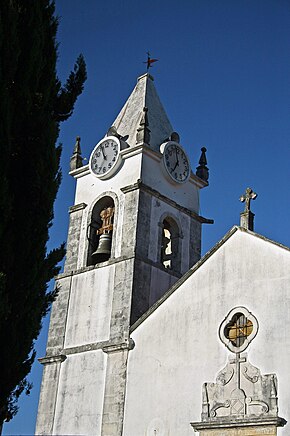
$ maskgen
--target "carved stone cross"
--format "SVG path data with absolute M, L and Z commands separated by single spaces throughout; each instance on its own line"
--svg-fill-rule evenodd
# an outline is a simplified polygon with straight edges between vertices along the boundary
M 257 195 L 251 188 L 247 188 L 245 194 L 244 194 L 240 197 L 240 201 L 243 202 L 245 202 L 245 208 L 244 212 L 249 212 L 250 210 L 250 204 L 251 200 L 255 200 L 257 196 Z
M 235 365 L 235 372 L 234 372 L 236 383 L 236 388 L 239 389 L 240 389 L 241 369 L 240 363 L 245 363 L 247 360 L 245 356 L 241 356 L 240 353 L 237 353 L 235 358 L 231 359 L 229 359 L 229 363 Z

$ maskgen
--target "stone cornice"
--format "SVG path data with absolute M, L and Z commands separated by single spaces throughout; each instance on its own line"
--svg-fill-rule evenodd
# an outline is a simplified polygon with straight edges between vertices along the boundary
M 78 354 L 81 353 L 99 350 L 101 350 L 106 353 L 110 353 L 117 352 L 124 350 L 132 350 L 135 346 L 133 339 L 129 338 L 129 340 L 122 342 L 118 342 L 111 340 L 103 341 L 65 348 L 61 352 L 61 354 L 52 355 L 43 357 L 38 359 L 39 362 L 44 365 L 56 363 L 61 363 L 66 360 L 68 355 Z
M 213 419 L 208 421 L 196 422 L 191 423 L 191 425 L 195 431 L 208 430 L 214 429 L 237 428 L 251 427 L 264 426 L 269 426 L 282 427 L 288 422 L 284 419 L 279 417 L 271 416 L 273 417 L 264 417 L 260 418 L 253 415 L 247 419 L 241 419 L 237 418 L 233 419 L 228 419 L 228 420 L 220 418 L 221 419 Z
M 129 147 L 121 150 L 120 154 L 123 160 L 131 157 L 141 153 L 145 154 L 151 157 L 154 161 L 160 162 L 162 158 L 162 153 L 155 150 L 146 143 L 140 143 L 133 147 Z M 69 172 L 69 175 L 73 176 L 76 179 L 90 174 L 89 166 L 88 164 L 76 169 Z M 208 182 L 203 180 L 191 171 L 189 182 L 201 189 L 208 186 Z
M 138 154 L 142 153 L 143 149 L 143 144 L 139 144 L 134 147 L 130 147 L 123 149 L 120 153 L 121 156 L 123 160 L 124 160 L 131 157 L 132 156 L 138 155 Z
M 112 353 L 121 351 L 126 350 L 130 351 L 131 350 L 135 347 L 135 343 L 134 343 L 133 339 L 129 338 L 129 340 L 125 342 L 121 343 L 113 343 L 102 347 L 103 352 L 108 353 Z
M 67 359 L 66 355 L 62 354 L 57 354 L 59 355 L 46 356 L 38 359 L 39 362 L 44 365 L 56 363 L 61 363 Z
M 69 175 L 73 176 L 74 178 L 78 178 L 88 174 L 90 173 L 89 166 L 88 164 L 76 169 L 69 172 Z
M 80 274 L 85 273 L 92 270 L 108 266 L 124 261 L 133 260 L 131 259 L 141 261 L 160 270 L 164 270 L 164 266 L 159 262 L 155 262 L 147 258 L 139 256 L 135 253 L 131 256 L 121 256 L 117 258 L 113 258 L 101 263 L 94 265 L 84 267 L 74 270 L 61 273 L 53 278 L 57 280 Z M 176 271 L 172 270 L 166 269 L 166 273 L 178 278 L 182 277 L 182 274 Z
M 162 158 L 162 153 L 153 149 L 148 145 L 143 143 L 143 153 L 150 157 L 154 160 L 158 162 L 160 162 Z
M 138 189 L 148 193 L 153 196 L 169 204 L 180 211 L 188 215 L 198 221 L 202 223 L 213 224 L 215 220 L 205 218 L 190 210 L 180 205 L 173 200 L 167 197 L 156 190 L 143 183 L 141 179 L 140 179 L 135 183 L 121 188 L 121 191 L 125 194 L 129 192 L 131 192 Z
M 87 204 L 85 203 L 81 203 L 74 205 L 69 208 L 69 212 L 70 214 L 77 211 L 81 210 L 87 207 Z
M 111 343 L 108 341 L 100 341 L 102 342 L 91 343 L 67 348 L 63 349 L 63 353 L 64 353 L 67 355 L 76 354 L 86 352 L 93 351 L 101 349 L 105 346 L 109 345 Z

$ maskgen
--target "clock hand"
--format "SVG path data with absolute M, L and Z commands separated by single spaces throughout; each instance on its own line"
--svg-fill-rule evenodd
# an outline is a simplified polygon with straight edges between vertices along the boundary
M 177 151 L 177 147 L 175 147 L 176 161 L 176 163 L 174 167 L 171 171 L 171 174 L 174 170 L 175 172 L 176 167 L 179 166 L 179 161 Z
M 176 168 L 178 164 L 179 165 L 178 161 L 177 161 L 174 167 L 171 171 L 171 172 L 175 171 Z
M 179 161 L 177 151 L 177 147 L 175 147 L 176 161 L 177 159 L 176 166 L 179 165 Z
M 102 145 L 100 146 L 101 148 L 104 159 L 105 161 L 107 158 L 107 157 L 104 152 L 103 146 Z

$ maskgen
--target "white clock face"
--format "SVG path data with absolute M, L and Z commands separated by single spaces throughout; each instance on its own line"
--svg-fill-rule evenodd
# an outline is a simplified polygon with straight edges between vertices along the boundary
M 98 178 L 103 179 L 110 177 L 117 169 L 121 163 L 120 152 L 120 144 L 119 139 L 115 137 L 109 136 L 99 142 L 94 149 L 91 155 L 89 163 L 89 167 L 91 172 Z
M 165 168 L 171 179 L 178 183 L 183 183 L 189 179 L 190 173 L 190 167 L 189 160 L 186 154 L 179 144 L 174 142 L 168 142 L 164 148 L 163 156 Z

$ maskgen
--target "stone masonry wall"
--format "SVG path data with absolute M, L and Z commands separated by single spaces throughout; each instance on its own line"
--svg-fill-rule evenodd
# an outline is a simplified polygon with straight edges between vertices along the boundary
M 79 245 L 83 212 L 86 205 L 85 203 L 80 203 L 70 208 L 70 218 L 68 234 L 67 245 L 66 261 L 65 263 L 64 272 L 72 271 L 77 269 L 77 264 L 79 253 Z

